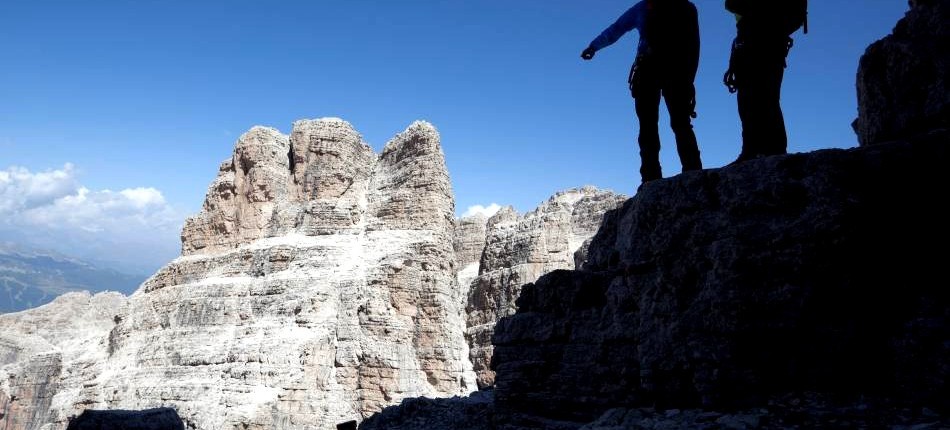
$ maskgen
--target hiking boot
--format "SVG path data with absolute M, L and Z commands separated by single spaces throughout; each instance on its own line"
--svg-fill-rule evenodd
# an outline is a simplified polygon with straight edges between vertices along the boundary
M 765 155 L 761 154 L 753 154 L 741 153 L 737 159 L 731 163 L 727 164 L 727 167 L 736 165 L 746 161 L 748 161 L 765 157 Z
M 641 183 L 638 187 L 637 189 L 637 193 L 638 193 L 642 190 L 645 185 L 651 182 L 653 182 L 657 180 L 662 179 L 661 177 L 647 178 L 646 177 L 641 179 Z

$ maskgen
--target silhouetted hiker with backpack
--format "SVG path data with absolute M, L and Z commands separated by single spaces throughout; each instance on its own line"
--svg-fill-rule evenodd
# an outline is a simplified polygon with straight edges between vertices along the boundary
M 629 77 L 630 90 L 635 100 L 636 111 L 640 125 L 639 140 L 641 163 L 640 171 L 643 183 L 662 178 L 662 172 L 659 160 L 660 144 L 658 125 L 659 117 L 659 106 L 661 95 L 665 99 L 683 171 L 698 170 L 702 169 L 700 154 L 690 118 L 695 118 L 695 89 L 693 84 L 698 67 L 699 55 L 699 35 L 697 10 L 689 0 L 643 0 L 634 5 L 590 43 L 580 56 L 586 60 L 592 59 L 597 51 L 612 44 L 629 31 L 638 29 L 640 38 L 637 55 Z
M 780 102 L 781 90 L 787 56 L 793 44 L 790 35 L 803 26 L 807 34 L 807 0 L 725 0 L 726 9 L 737 16 L 737 36 L 733 43 L 729 68 L 724 77 L 724 82 L 731 92 L 737 92 L 738 111 L 742 124 L 742 150 L 736 162 L 787 152 L 787 135 Z

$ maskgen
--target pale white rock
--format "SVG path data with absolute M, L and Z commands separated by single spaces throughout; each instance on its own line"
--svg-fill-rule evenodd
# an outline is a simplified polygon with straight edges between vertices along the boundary
M 587 186 L 557 193 L 533 211 L 521 216 L 511 206 L 503 208 L 488 220 L 486 238 L 477 277 L 471 282 L 468 295 L 466 336 L 469 343 L 471 360 L 477 375 L 479 386 L 483 388 L 494 384 L 494 372 L 489 369 L 493 350 L 491 339 L 496 322 L 503 317 L 511 315 L 517 310 L 515 302 L 524 284 L 533 282 L 546 273 L 559 269 L 573 269 L 586 260 L 586 249 L 583 245 L 595 234 L 606 211 L 617 208 L 626 200 L 625 196 Z

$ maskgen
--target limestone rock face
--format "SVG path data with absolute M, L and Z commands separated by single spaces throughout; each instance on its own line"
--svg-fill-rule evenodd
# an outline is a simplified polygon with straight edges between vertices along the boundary
M 892 34 L 871 45 L 861 59 L 858 73 L 857 88 L 859 115 L 853 125 L 858 135 L 861 146 L 895 140 L 931 131 L 936 128 L 950 129 L 950 24 L 950 0 L 912 0 L 910 9 L 903 19 L 899 21 Z
M 950 184 L 944 168 L 950 161 L 950 136 L 928 135 L 918 140 L 847 150 L 829 150 L 765 158 L 722 169 L 694 172 L 649 184 L 619 210 L 609 212 L 590 246 L 589 259 L 581 271 L 556 271 L 522 288 L 515 315 L 501 319 L 494 332 L 495 400 L 504 421 L 520 416 L 531 426 L 558 421 L 573 429 L 614 407 L 762 407 L 772 395 L 812 391 L 859 398 L 879 396 L 914 408 L 946 408 L 950 399 L 950 295 L 942 282 L 946 253 L 941 251 L 950 238 L 950 213 L 942 198 Z
M 494 384 L 494 374 L 489 367 L 493 349 L 491 341 L 494 325 L 501 318 L 515 313 L 515 299 L 519 296 L 522 285 L 535 281 L 542 275 L 557 269 L 575 269 L 575 254 L 580 250 L 579 261 L 585 260 L 581 245 L 595 234 L 606 211 L 618 207 L 625 200 L 624 196 L 590 187 L 557 193 L 533 211 L 521 216 L 510 207 L 503 208 L 488 220 L 486 237 L 477 277 L 471 284 L 466 308 L 468 321 L 467 335 L 471 350 L 471 359 L 478 378 L 478 385 L 483 388 Z
M 183 255 L 224 251 L 262 239 L 296 233 L 311 236 L 326 234 L 358 233 L 366 228 L 359 223 L 364 222 L 370 183 L 376 163 L 376 155 L 349 123 L 337 119 L 297 120 L 289 137 L 272 128 L 255 127 L 240 137 L 232 157 L 221 165 L 218 175 L 210 187 L 201 213 L 187 220 L 182 232 Z
M 64 356 L 31 354 L 36 365 L 17 361 L 23 352 L 4 352 L 18 367 L 3 367 L 3 371 L 41 382 L 33 395 L 15 387 L 0 390 L 23 398 L 33 396 L 33 411 L 16 411 L 17 417 L 30 413 L 55 429 L 64 428 L 68 417 L 87 409 L 128 410 L 174 407 L 189 429 L 331 429 L 339 423 L 360 419 L 408 397 L 441 397 L 468 393 L 476 388 L 464 336 L 464 292 L 459 288 L 454 249 L 454 199 L 437 131 L 429 123 L 417 122 L 389 142 L 378 157 L 349 124 L 339 119 L 297 120 L 289 137 L 269 128 L 255 127 L 238 139 L 232 159 L 224 162 L 209 190 L 202 212 L 187 221 L 182 233 L 183 255 L 156 273 L 121 307 L 110 307 L 105 332 L 90 333 L 97 360 L 76 367 Z

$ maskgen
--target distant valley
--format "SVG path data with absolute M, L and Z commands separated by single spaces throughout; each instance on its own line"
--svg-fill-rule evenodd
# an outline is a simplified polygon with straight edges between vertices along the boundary
M 39 306 L 48 303 L 63 293 L 87 290 L 91 292 L 116 291 L 127 295 L 132 293 L 148 276 L 122 273 L 113 269 L 107 268 L 52 252 L 27 248 L 9 244 L 0 243 L 0 313 L 15 312 Z

